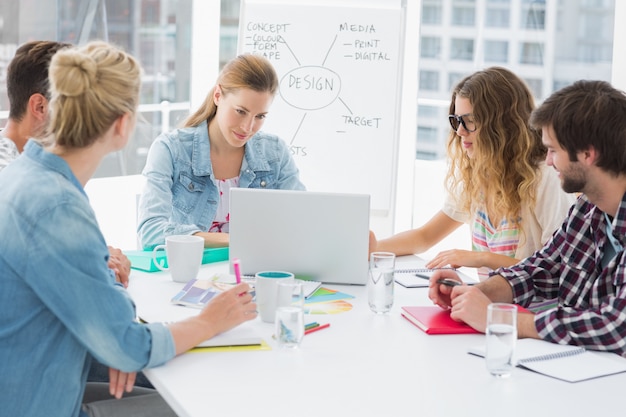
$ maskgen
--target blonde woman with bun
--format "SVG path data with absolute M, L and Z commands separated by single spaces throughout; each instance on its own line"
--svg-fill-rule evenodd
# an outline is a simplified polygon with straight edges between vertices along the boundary
M 133 303 L 107 264 L 109 252 L 84 190 L 85 185 L 105 156 L 125 147 L 134 128 L 140 88 L 140 65 L 133 57 L 108 43 L 94 42 L 78 48 L 66 48 L 53 56 L 49 71 L 51 91 L 49 128 L 42 143 L 29 140 L 22 155 L 0 173 L 0 236 L 0 287 L 0 375 L 0 400 L 4 414 L 12 416 L 176 416 L 155 390 L 144 390 L 141 395 L 122 398 L 124 393 L 132 391 L 135 372 L 148 367 L 158 366 L 200 342 L 257 316 L 246 284 L 242 284 L 216 298 L 195 318 L 167 325 L 159 323 L 141 324 L 136 322 Z M 87 373 L 94 358 L 110 367 L 109 395 L 102 401 L 85 394 Z

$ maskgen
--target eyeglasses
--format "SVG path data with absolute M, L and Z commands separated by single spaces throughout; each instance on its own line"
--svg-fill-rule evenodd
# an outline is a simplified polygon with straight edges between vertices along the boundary
M 448 115 L 449 120 L 450 124 L 454 131 L 457 131 L 459 127 L 459 124 L 462 125 L 465 130 L 470 133 L 476 131 L 476 126 L 474 120 L 468 120 L 468 117 L 471 116 L 471 112 L 467 114 L 459 115 Z

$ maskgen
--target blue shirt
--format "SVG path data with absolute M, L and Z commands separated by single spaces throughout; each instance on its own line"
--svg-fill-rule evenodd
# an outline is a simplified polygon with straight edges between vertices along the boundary
M 220 196 L 212 169 L 207 123 L 204 122 L 197 126 L 178 129 L 161 135 L 155 139 L 150 149 L 143 175 L 147 178 L 146 185 L 139 201 L 138 224 L 138 234 L 141 245 L 146 249 L 150 249 L 159 244 L 163 244 L 166 236 L 190 234 L 208 231 L 216 215 Z M 277 136 L 259 132 L 245 144 L 245 152 L 239 179 L 239 188 L 255 188 L 305 190 L 304 186 L 299 179 L 299 171 L 286 144 Z
M 93 357 L 108 366 L 128 372 L 162 364 L 175 355 L 174 341 L 169 330 L 161 324 L 142 325 L 135 321 L 134 305 L 122 286 L 115 283 L 113 272 L 107 266 L 109 252 L 85 192 L 65 161 L 57 156 L 47 152 L 33 140 L 27 143 L 23 154 L 0 173 L 0 289 L 0 402 L 4 416 L 79 416 L 88 371 Z

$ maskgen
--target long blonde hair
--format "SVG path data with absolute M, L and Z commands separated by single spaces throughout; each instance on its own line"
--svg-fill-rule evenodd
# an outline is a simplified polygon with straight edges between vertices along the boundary
M 217 109 L 213 99 L 215 88 L 219 85 L 223 94 L 226 95 L 239 89 L 246 88 L 258 92 L 269 92 L 273 97 L 276 93 L 278 88 L 278 78 L 275 70 L 269 60 L 260 55 L 252 54 L 249 53 L 240 55 L 227 63 L 222 70 L 219 75 L 215 86 L 210 90 L 201 106 L 191 115 L 183 121 L 182 127 L 192 127 L 200 125 L 204 121 L 210 122 L 215 116 Z
M 533 205 L 536 199 L 536 186 L 540 178 L 539 164 L 546 157 L 546 148 L 542 145 L 540 132 L 530 128 L 529 121 L 531 113 L 534 108 L 534 99 L 527 85 L 511 71 L 500 67 L 492 67 L 472 74 L 460 81 L 453 91 L 450 107 L 450 114 L 455 114 L 455 100 L 457 96 L 468 99 L 472 107 L 472 114 L 477 127 L 473 144 L 474 151 L 472 159 L 463 151 L 461 138 L 451 129 L 447 145 L 447 150 L 450 162 L 446 178 L 446 188 L 460 199 L 461 206 L 468 214 L 478 205 L 484 205 L 489 218 L 497 224 L 504 219 L 518 224 L 522 206 Z
M 135 58 L 113 45 L 100 41 L 95 41 L 78 48 L 66 48 L 56 53 L 51 60 L 49 71 L 51 93 L 49 134 L 57 145 L 70 148 L 83 148 L 89 146 L 109 129 L 116 119 L 126 113 L 136 114 L 139 99 L 141 67 Z

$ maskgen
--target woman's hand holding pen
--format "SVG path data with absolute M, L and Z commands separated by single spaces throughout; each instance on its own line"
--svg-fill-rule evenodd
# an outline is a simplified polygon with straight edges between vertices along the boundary
M 248 283 L 240 283 L 225 291 L 220 293 L 210 300 L 198 315 L 167 325 L 174 339 L 176 354 L 183 353 L 205 340 L 209 339 L 242 323 L 257 318 L 257 306 L 252 300 Z

